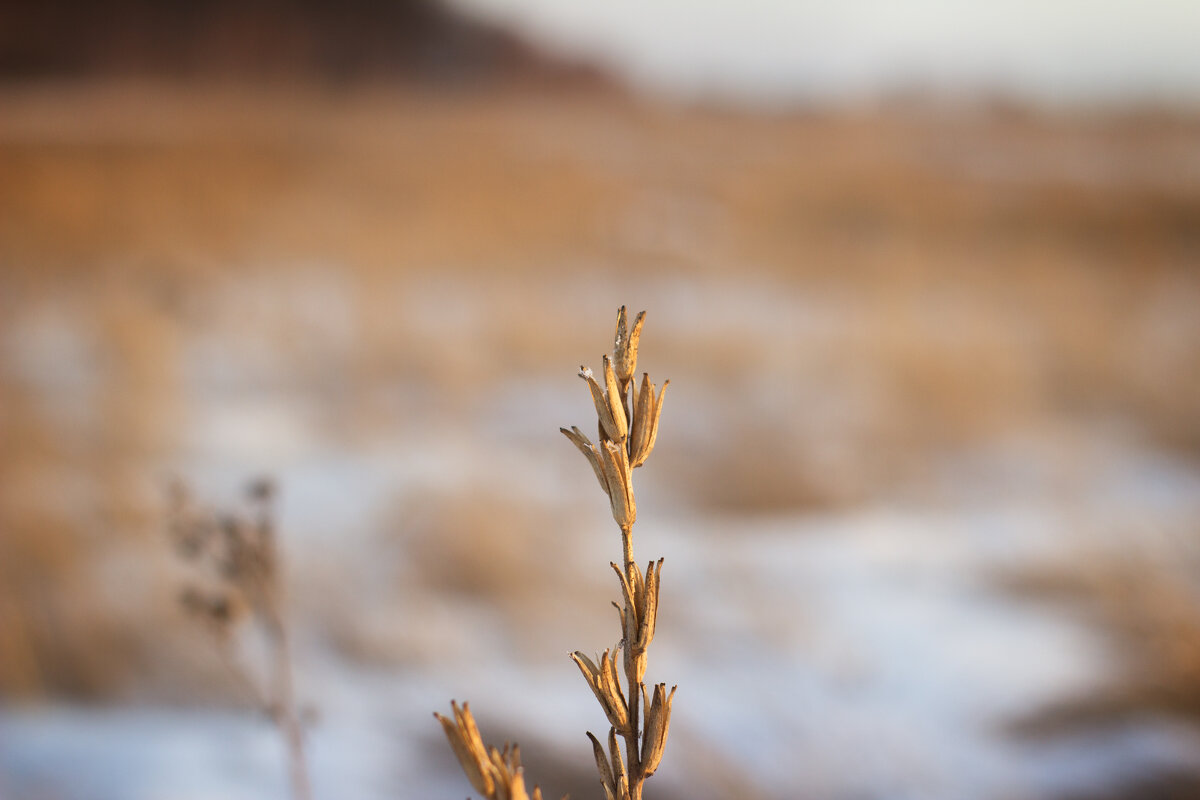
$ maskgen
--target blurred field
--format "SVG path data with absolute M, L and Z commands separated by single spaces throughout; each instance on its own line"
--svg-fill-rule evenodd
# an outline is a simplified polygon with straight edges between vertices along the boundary
M 491 646 L 518 669 L 576 679 L 561 653 L 608 645 L 606 562 L 614 553 L 588 471 L 554 429 L 587 419 L 586 391 L 573 374 L 581 358 L 597 366 L 618 304 L 648 309 L 644 367 L 673 382 L 654 463 L 643 470 L 643 558 L 668 549 L 665 581 L 694 603 L 726 590 L 746 615 L 732 630 L 790 665 L 822 664 L 821 609 L 770 596 L 751 562 L 731 576 L 716 569 L 775 525 L 796 540 L 885 508 L 946 524 L 945 536 L 864 533 L 867 559 L 911 546 L 913 563 L 954 551 L 992 577 L 998 560 L 1018 605 L 1040 604 L 1042 584 L 1112 583 L 1089 565 L 1097 540 L 1118 554 L 1149 530 L 1195 539 L 1200 483 L 1200 119 L 1161 112 L 1041 115 L 1000 104 L 946 108 L 914 101 L 861 109 L 764 114 L 655 105 L 607 89 L 479 91 L 244 89 L 112 83 L 9 85 L 0 97 L 0 698 L 156 703 L 229 697 L 230 690 L 173 605 L 176 582 L 162 535 L 163 485 L 178 474 L 215 498 L 231 498 L 244 478 L 267 471 L 282 483 L 293 592 L 311 659 L 410 677 L 466 670 Z M 1156 566 L 1165 550 L 1128 581 L 1146 586 L 1189 585 L 1167 649 L 1143 649 L 1135 673 L 1191 682 L 1181 695 L 1137 694 L 1139 712 L 1196 700 L 1196 570 L 1180 584 Z M 707 796 L 741 780 L 684 715 L 678 746 L 712 771 L 699 795 L 681 772 L 661 780 L 680 795 Z M 679 609 L 665 659 L 681 669 L 699 647 L 719 666 L 726 645 L 695 606 Z M 1084 627 L 1126 638 L 1146 616 L 1119 601 Z M 874 668 L 862 653 L 829 669 L 858 686 Z M 833 776 L 803 783 L 818 796 L 852 796 Z M 778 579 L 800 595 L 817 585 L 801 571 Z M 977 797 L 1039 796 L 997 784 Z M 689 556 L 688 526 L 703 532 L 697 553 Z M 762 796 L 790 796 L 765 777 Z M 1066 780 L 1061 796 L 1094 796 Z M 478 697 L 466 679 L 451 691 Z

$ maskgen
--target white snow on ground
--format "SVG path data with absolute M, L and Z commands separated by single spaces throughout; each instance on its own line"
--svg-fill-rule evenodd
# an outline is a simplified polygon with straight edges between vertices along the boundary
M 648 678 L 679 685 L 667 757 L 653 784 L 694 800 L 727 796 L 732 775 L 745 796 L 946 800 L 1045 797 L 1175 765 L 1200 767 L 1200 733 L 1153 717 L 1131 720 L 1123 727 L 1035 744 L 1006 736 L 1004 725 L 1049 703 L 1092 690 L 1111 675 L 1111 643 L 1067 613 L 1000 593 L 992 581 L 997 569 L 1041 564 L 1108 536 L 1107 546 L 1146 546 L 1145 524 L 1200 519 L 1200 477 L 1193 466 L 1091 434 L 1069 511 L 1037 468 L 1046 453 L 1017 444 L 942 464 L 954 502 L 775 516 L 689 517 L 687 500 L 650 491 L 639 511 L 638 557 L 665 556 L 662 607 Z M 558 424 L 585 423 L 591 403 L 569 369 L 551 385 L 533 377 L 496 389 L 471 420 L 396 414 L 395 424 L 362 440 L 329 432 L 329 410 L 305 394 L 251 381 L 278 353 L 239 348 L 234 341 L 195 343 L 182 457 L 160 471 L 181 473 L 203 498 L 233 497 L 239 479 L 266 470 L 283 486 L 280 525 L 287 535 L 294 594 L 303 597 L 308 568 L 362 569 L 337 580 L 372 582 L 371 543 L 401 500 L 483 487 L 539 505 L 555 502 L 580 509 L 580 527 L 590 534 L 608 514 L 588 469 L 553 429 Z M 401 596 L 418 607 L 399 609 L 391 626 L 423 626 L 411 636 L 439 656 L 368 671 L 329 651 L 301 628 L 296 658 L 302 691 L 319 706 L 309 745 L 317 798 L 463 797 L 469 787 L 450 762 L 431 714 L 455 698 L 471 698 L 482 721 L 503 720 L 520 731 L 526 753 L 540 747 L 586 774 L 592 761 L 582 730 L 603 731 L 603 720 L 564 651 L 555 663 L 531 665 L 505 643 L 505 630 L 494 611 L 421 587 Z M 249 713 L 161 707 L 86 708 L 0 708 L 0 800 L 270 800 L 287 796 L 281 744 L 268 722 Z M 77 338 L 57 335 L 53 318 L 29 334 L 71 377 L 61 387 L 87 389 Z M 308 365 L 315 372 L 355 345 L 349 322 L 339 315 Z M 701 435 L 708 410 L 680 391 L 672 396 L 674 436 Z M 587 540 L 571 547 L 601 568 L 617 553 L 615 539 Z M 787 305 L 765 315 L 776 324 L 820 323 Z M 735 325 L 750 325 L 763 306 L 757 297 Z M 429 408 L 430 398 L 400 397 L 398 406 Z M 320 298 L 338 297 L 338 286 L 318 285 Z M 370 610 L 385 628 L 392 607 Z M 651 468 L 644 486 L 664 489 Z M 530 553 L 530 576 L 544 566 Z
M 672 741 L 680 743 L 655 781 L 693 797 L 721 796 L 687 780 L 711 768 L 710 753 L 753 776 L 753 787 L 765 797 L 882 798 L 1045 797 L 1060 789 L 1094 786 L 1159 765 L 1200 765 L 1200 733 L 1148 717 L 1117 730 L 1037 746 L 1004 736 L 1002 724 L 1045 703 L 1096 686 L 1106 675 L 1104 643 L 1075 621 L 994 594 L 980 583 L 989 558 L 970 533 L 1007 527 L 1003 519 L 881 510 L 824 517 L 644 522 L 640 548 L 667 556 L 659 634 L 649 676 L 679 684 Z M 302 653 L 308 686 L 319 687 L 320 718 L 310 744 L 318 797 L 375 798 L 457 796 L 467 789 L 460 779 L 427 763 L 423 754 L 439 734 L 429 714 L 455 696 L 488 697 L 485 714 L 540 733 L 566 758 L 588 767 L 582 728 L 602 725 L 567 660 L 530 678 L 524 666 L 494 652 L 487 658 L 419 672 L 367 673 L 319 653 Z M 59 709 L 6 711 L 0 719 L 0 768 L 7 798 L 51 797 L 126 800 L 286 797 L 280 742 L 267 722 L 246 713 L 160 709 Z M 1036 531 L 1039 520 L 1026 516 L 1022 528 Z

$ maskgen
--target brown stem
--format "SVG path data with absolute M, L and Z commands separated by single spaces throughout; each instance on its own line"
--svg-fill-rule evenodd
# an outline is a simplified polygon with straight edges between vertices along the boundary
M 625 735 L 627 771 L 629 778 L 629 800 L 640 800 L 642 793 L 642 785 L 645 779 L 640 759 L 639 741 L 641 730 L 640 706 L 642 685 L 635 673 L 634 659 L 627 657 L 624 661 L 626 668 L 627 695 L 630 724 L 630 731 Z M 635 565 L 632 546 L 632 526 L 621 526 L 624 560 L 624 567 L 627 578 L 632 586 Z M 636 614 L 636 609 L 626 607 L 626 614 L 632 616 Z M 634 643 L 626 641 L 624 646 L 629 649 Z
M 629 780 L 629 800 L 640 800 L 642 793 L 642 788 L 645 778 L 643 774 L 638 743 L 641 726 L 639 711 L 640 701 L 640 685 L 634 685 L 634 677 L 631 673 L 626 675 L 629 683 L 629 710 L 631 726 L 630 733 L 625 736 L 627 769 Z
M 288 631 L 283 615 L 276 608 L 270 614 L 269 628 L 274 639 L 274 651 L 278 709 L 277 721 L 285 740 L 288 752 L 290 781 L 292 789 L 293 800 L 311 800 L 312 796 L 304 748 L 303 732 L 296 708 L 290 654 Z
M 632 542 L 632 526 L 621 526 L 623 549 L 624 570 L 628 579 L 632 582 L 633 574 L 634 560 Z

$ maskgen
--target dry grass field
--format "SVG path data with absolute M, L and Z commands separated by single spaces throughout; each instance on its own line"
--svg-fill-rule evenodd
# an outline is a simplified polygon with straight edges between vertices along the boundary
M 311 697 L 335 731 L 354 681 L 416 687 L 391 707 L 421 709 L 411 730 L 440 735 L 427 716 L 475 676 L 487 651 L 545 704 L 579 701 L 584 721 L 517 730 L 525 751 L 553 751 L 537 774 L 561 775 L 576 796 L 595 796 L 584 728 L 595 725 L 564 652 L 611 635 L 605 567 L 615 543 L 587 468 L 555 430 L 590 407 L 574 372 L 583 353 L 597 366 L 615 307 L 646 308 L 655 341 L 646 369 L 673 382 L 656 458 L 642 471 L 644 546 L 668 558 L 666 587 L 656 657 L 681 688 L 671 747 L 652 796 L 935 797 L 1116 797 L 1133 778 L 1063 758 L 1064 767 L 1001 751 L 1068 716 L 1090 733 L 1178 708 L 1196 725 L 1199 570 L 1179 572 L 1173 549 L 1195 539 L 1200 511 L 1200 119 L 1161 112 L 1047 114 L 999 104 L 944 108 L 918 102 L 769 114 L 656 104 L 603 89 L 434 93 L 421 90 L 181 87 L 115 83 L 10 85 L 0 91 L 0 687 L 8 708 L 89 701 L 110 707 L 237 703 L 234 693 L 173 602 L 179 581 L 163 535 L 165 486 L 176 476 L 218 501 L 261 472 L 278 479 L 290 590 Z M 992 603 L 1031 615 L 998 633 L 1058 664 L 1060 623 L 1088 642 L 1085 675 L 1019 690 L 1021 671 L 989 670 Z M 81 796 L 41 775 L 0 745 L 0 770 L 20 797 Z M 750 755 L 735 757 L 723 736 L 756 742 L 755 713 L 769 718 L 758 758 L 799 753 L 794 783 Z M 933 598 L 896 625 L 854 612 L 862 598 L 896 590 L 898 599 Z M 497 674 L 471 701 L 516 724 L 523 703 Z M 990 701 L 917 698 L 925 683 L 976 675 Z M 984 732 L 979 756 L 938 750 L 959 723 Z M 729 676 L 778 690 L 733 701 L 712 693 Z M 928 634 L 932 656 L 921 674 L 891 671 Z M 314 740 L 316 796 L 342 773 Z M 853 774 L 851 751 L 877 741 L 882 765 Z M 1128 769 L 1177 774 L 1181 763 L 1149 760 Z M 378 785 L 399 784 L 402 761 Z

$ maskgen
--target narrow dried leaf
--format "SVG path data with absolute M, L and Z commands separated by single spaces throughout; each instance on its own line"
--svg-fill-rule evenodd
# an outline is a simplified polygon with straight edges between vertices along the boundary
M 482 739 L 469 707 L 469 703 L 465 703 L 459 706 L 452 700 L 452 709 L 455 716 L 455 723 L 467 739 L 474 743 L 481 743 Z
M 488 756 L 492 766 L 499 774 L 504 775 L 506 770 L 507 762 L 506 753 L 495 747 L 491 747 L 488 752 Z
M 646 456 L 652 451 L 656 442 L 663 401 L 667 387 L 671 384 L 668 378 L 662 385 L 657 398 L 652 416 L 650 435 L 650 440 L 647 449 Z
M 617 737 L 617 731 L 611 727 L 608 738 L 609 752 L 618 798 L 625 798 L 628 793 L 628 775 Z
M 617 362 L 617 373 L 623 387 L 629 383 L 636 370 L 638 351 L 640 336 L 645 317 L 645 311 L 639 312 L 632 327 L 627 336 L 623 336 L 624 330 L 625 315 L 623 310 L 618 313 L 618 340 L 613 352 Z
M 619 565 L 614 562 L 610 562 L 611 567 L 617 575 L 621 583 L 623 596 L 625 603 L 625 607 L 635 612 L 636 608 L 636 600 L 634 591 L 625 572 Z
M 473 757 L 472 753 L 462 740 L 457 729 L 451 720 L 435 712 L 434 715 L 441 724 L 452 750 L 471 784 L 476 790 L 485 795 L 490 795 L 491 788 Z
M 627 623 L 626 614 L 624 607 L 614 601 L 610 604 L 618 611 L 620 626 L 624 636 L 627 640 L 629 627 Z
M 635 391 L 634 398 L 633 419 L 630 436 L 631 467 L 641 466 L 649 455 L 652 430 L 654 422 L 653 415 L 656 406 L 654 393 L 655 387 L 649 380 L 648 374 L 644 373 L 640 390 Z
M 604 375 L 606 384 L 605 388 L 609 414 L 614 422 L 615 435 L 611 436 L 614 441 L 626 442 L 628 433 L 628 426 L 622 390 L 618 386 L 611 360 L 606 354 L 603 358 Z
M 597 679 L 599 672 L 598 668 L 593 660 L 581 651 L 575 651 L 569 655 L 577 665 L 588 683 L 595 691 L 598 686 Z
M 616 666 L 617 654 L 615 650 L 610 651 L 606 650 L 604 655 L 602 683 L 609 705 L 607 710 L 610 723 L 624 736 L 630 729 L 631 723 L 627 702 L 620 684 L 620 677 Z
M 605 678 L 605 682 L 611 696 L 617 701 L 617 705 L 622 713 L 622 718 L 627 721 L 627 704 L 620 683 L 620 677 L 616 666 L 617 656 L 617 650 L 605 651 L 605 661 L 607 666 Z M 627 726 L 615 725 L 619 730 Z
M 560 427 L 560 431 L 583 453 L 592 467 L 603 490 L 607 494 L 609 490 L 600 460 L 600 455 L 592 443 L 577 427 L 573 426 L 570 430 Z
M 640 569 L 636 563 L 632 563 L 631 570 L 632 588 L 636 611 L 640 621 L 645 609 L 645 579 Z
M 610 503 L 615 522 L 623 528 L 632 526 L 636 520 L 636 506 L 630 476 L 628 459 L 624 446 L 608 441 L 602 443 L 604 474 L 609 487 Z
M 665 691 L 665 684 L 658 684 L 655 689 L 652 713 L 646 728 L 645 737 L 643 741 L 643 769 L 646 777 L 652 775 L 660 764 L 668 737 L 672 703 L 677 687 L 673 687 L 668 697 Z
M 524 776 L 523 769 L 518 769 L 511 777 L 510 781 L 506 784 L 507 792 L 507 800 L 529 800 L 529 798 L 524 783 Z
M 592 744 L 595 761 L 602 785 L 605 792 L 606 800 L 616 800 L 616 781 L 610 767 L 602 745 L 590 731 L 586 733 Z
M 655 754 L 661 758 L 661 752 L 656 752 L 659 748 L 663 719 L 662 708 L 665 701 L 665 684 L 657 684 L 654 689 L 653 700 L 645 715 L 645 722 L 641 753 L 641 760 L 644 767 L 649 767 L 654 761 Z
M 621 354 L 626 348 L 627 317 L 625 304 L 618 308 L 615 334 L 614 339 L 614 355 L 617 359 L 619 364 Z
M 661 557 L 657 562 L 649 562 L 647 570 L 645 597 L 645 613 L 640 621 L 639 632 L 639 646 L 644 649 L 649 646 L 654 637 L 659 599 L 660 578 L 663 561 Z
M 625 434 L 618 432 L 617 423 L 612 414 L 607 397 L 590 370 L 586 368 L 581 368 L 580 375 L 588 385 L 603 434 L 602 439 L 621 440 Z
M 435 712 L 436 717 L 442 725 L 452 748 L 471 784 L 479 792 L 488 797 L 492 797 L 496 786 L 489 766 L 487 752 L 483 745 L 468 704 L 464 703 L 461 708 L 452 700 L 453 721 Z
M 579 651 L 572 653 L 571 658 L 575 661 L 610 723 L 624 732 L 628 730 L 630 725 L 628 707 L 618 681 L 614 681 L 612 668 L 609 662 L 615 658 L 615 653 L 606 650 L 598 665 L 590 658 Z

